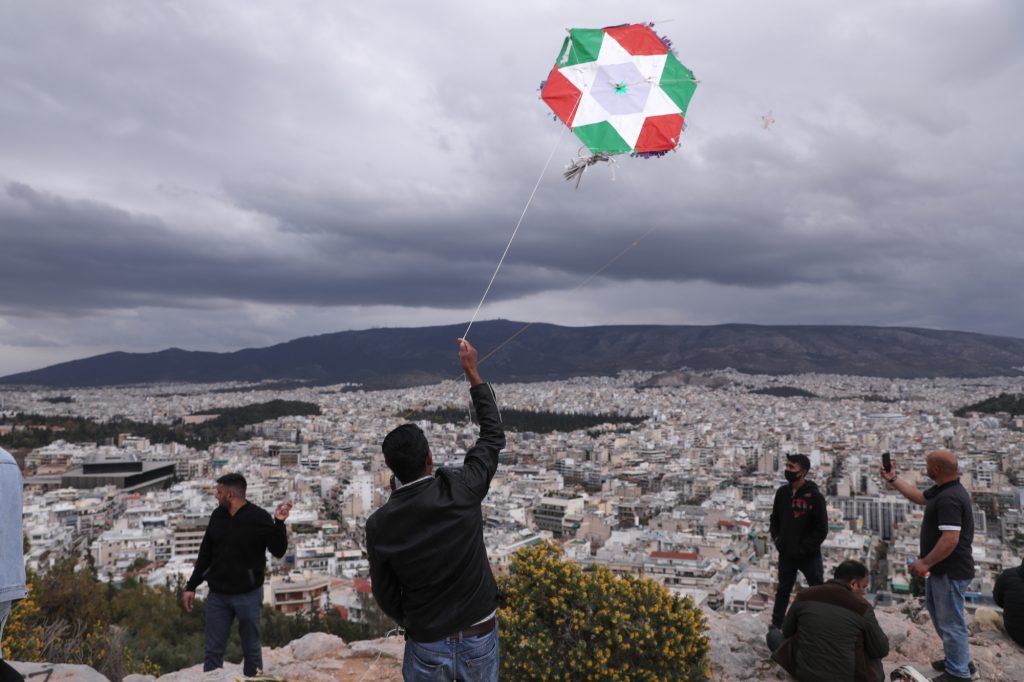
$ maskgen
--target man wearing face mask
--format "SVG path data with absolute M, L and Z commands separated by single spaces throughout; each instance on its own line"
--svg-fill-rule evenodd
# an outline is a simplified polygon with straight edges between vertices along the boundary
M 814 482 L 807 479 L 811 463 L 805 454 L 788 455 L 784 473 L 787 483 L 776 491 L 770 521 L 770 536 L 779 553 L 778 579 L 768 646 L 782 639 L 778 632 L 782 625 L 798 571 L 803 574 L 809 586 L 821 585 L 823 581 L 823 566 L 820 548 L 828 533 L 828 523 L 825 499 Z
M 868 581 L 868 568 L 857 560 L 846 560 L 836 567 L 833 579 L 822 585 L 806 589 L 799 594 L 785 617 L 782 634 L 789 638 L 771 657 L 800 681 L 821 681 L 882 682 L 885 678 L 881 659 L 889 653 L 888 639 L 878 623 L 872 607 L 865 598 Z
M 941 682 L 969 681 L 976 671 L 970 659 L 967 628 L 964 610 L 964 596 L 974 576 L 974 562 L 972 552 L 974 528 L 973 505 L 970 495 L 960 482 L 956 456 L 951 451 L 940 450 L 929 452 L 926 457 L 926 474 L 936 484 L 923 492 L 913 484 L 898 477 L 895 467 L 880 470 L 880 476 L 913 503 L 926 506 L 920 533 L 920 557 L 908 567 L 916 575 L 927 576 L 925 591 L 926 606 L 935 629 L 942 641 L 945 658 L 931 664 L 943 674 L 932 679 Z

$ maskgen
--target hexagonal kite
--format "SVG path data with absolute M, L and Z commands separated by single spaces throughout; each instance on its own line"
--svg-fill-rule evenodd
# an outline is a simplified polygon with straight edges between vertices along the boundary
M 554 67 L 541 89 L 541 97 L 594 155 L 587 165 L 615 154 L 630 153 L 640 156 L 660 156 L 678 147 L 686 110 L 698 82 L 691 71 L 682 64 L 671 49 L 671 42 L 658 36 L 647 24 L 632 24 L 596 29 L 570 29 Z

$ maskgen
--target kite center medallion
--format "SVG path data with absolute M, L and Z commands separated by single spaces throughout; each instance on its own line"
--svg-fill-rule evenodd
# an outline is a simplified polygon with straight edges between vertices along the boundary
M 633 114 L 643 112 L 651 90 L 651 85 L 632 62 L 604 66 L 599 67 L 590 92 L 593 97 L 611 115 Z

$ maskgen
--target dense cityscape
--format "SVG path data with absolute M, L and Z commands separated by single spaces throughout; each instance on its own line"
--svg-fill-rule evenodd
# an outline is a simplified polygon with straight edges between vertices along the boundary
M 828 499 L 829 534 L 822 548 L 827 572 L 844 559 L 857 558 L 871 568 L 871 591 L 880 603 L 903 600 L 916 589 L 905 565 L 916 557 L 922 511 L 878 478 L 880 453 L 889 451 L 901 476 L 925 489 L 924 454 L 945 447 L 958 454 L 962 479 L 975 501 L 977 575 L 968 594 L 968 608 L 991 603 L 993 580 L 1003 568 L 1018 565 L 1024 534 L 1024 418 L 1005 414 L 953 413 L 960 408 L 999 394 L 1024 392 L 1021 378 L 897 380 L 829 375 L 755 376 L 723 371 L 657 386 L 649 374 L 632 372 L 609 377 L 495 386 L 502 409 L 563 415 L 603 415 L 608 422 L 584 430 L 512 431 L 484 507 L 486 544 L 495 572 L 504 571 L 515 550 L 547 540 L 558 542 L 568 558 L 582 566 L 601 564 L 615 571 L 650 578 L 707 610 L 758 611 L 771 607 L 777 563 L 768 537 L 768 519 L 787 453 L 806 453 L 813 462 L 809 478 L 817 482 Z M 351 385 L 264 390 L 246 385 L 168 385 L 62 390 L 6 390 L 0 394 L 0 439 L 24 430 L 61 428 L 25 422 L 17 416 L 77 416 L 93 420 L 161 424 L 199 424 L 226 410 L 277 399 L 314 403 L 320 415 L 286 416 L 245 427 L 245 439 L 213 444 L 205 450 L 122 432 L 108 444 L 57 441 L 20 452 L 25 476 L 24 521 L 29 544 L 28 566 L 40 573 L 70 556 L 92 562 L 100 579 L 117 585 L 130 577 L 156 585 L 174 584 L 191 573 L 214 499 L 214 479 L 227 472 L 242 472 L 249 481 L 249 498 L 265 509 L 292 499 L 287 554 L 272 564 L 264 602 L 286 614 L 332 607 L 354 623 L 366 620 L 371 605 L 363 528 L 368 515 L 388 498 L 390 477 L 379 448 L 382 435 L 409 416 L 458 414 L 457 419 L 417 420 L 428 436 L 437 466 L 456 466 L 475 437 L 465 383 L 453 382 L 399 390 L 365 391 Z

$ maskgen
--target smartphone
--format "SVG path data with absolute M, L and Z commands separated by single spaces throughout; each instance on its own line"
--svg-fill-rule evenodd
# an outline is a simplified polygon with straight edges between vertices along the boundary
M 887 451 L 882 454 L 882 465 L 885 471 L 892 471 L 892 465 L 890 452 Z

